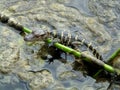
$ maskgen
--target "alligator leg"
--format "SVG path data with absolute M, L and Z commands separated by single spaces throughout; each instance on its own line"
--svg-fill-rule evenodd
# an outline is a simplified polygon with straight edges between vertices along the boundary
M 49 46 L 47 50 L 49 55 L 46 56 L 45 61 L 46 59 L 49 64 L 50 64 L 54 62 L 55 59 L 56 61 L 56 59 L 64 63 L 67 61 L 61 57 L 61 54 L 64 53 L 64 52 L 60 50 L 53 46 L 50 46 L 50 48 Z
M 58 55 L 54 54 L 56 55 L 48 57 L 47 63 L 48 62 L 50 64 L 54 62 L 55 59 L 56 61 L 56 59 L 62 62 L 62 63 L 66 63 L 67 60 L 62 58 L 60 55 L 62 54 Z M 58 52 L 59 51 L 55 52 L 58 53 Z
M 75 41 L 71 43 L 72 47 L 79 52 L 80 52 L 79 46 L 83 44 L 82 43 L 77 41 Z

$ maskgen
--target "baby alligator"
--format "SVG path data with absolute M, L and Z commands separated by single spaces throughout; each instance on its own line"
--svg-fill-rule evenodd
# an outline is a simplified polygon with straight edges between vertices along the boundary
M 103 60 L 102 56 L 99 54 L 95 48 L 93 48 L 93 46 L 84 39 L 81 39 L 79 35 L 76 34 L 69 31 L 57 30 L 49 30 L 51 31 L 44 30 L 38 29 L 40 30 L 32 31 L 33 32 L 25 36 L 24 40 L 27 41 L 38 41 L 39 40 L 44 41 L 48 38 L 50 38 L 54 41 L 53 42 L 57 40 L 57 42 L 59 42 L 66 45 L 71 46 L 75 46 L 75 47 L 80 45 L 84 45 L 91 50 L 94 56 L 97 56 L 95 57 L 101 60 Z

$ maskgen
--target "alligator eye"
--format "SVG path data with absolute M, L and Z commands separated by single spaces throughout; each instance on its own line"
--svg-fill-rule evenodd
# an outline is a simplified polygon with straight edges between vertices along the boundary
M 40 29 L 38 30 L 36 30 L 31 33 L 37 38 L 39 38 L 45 35 L 45 31 Z

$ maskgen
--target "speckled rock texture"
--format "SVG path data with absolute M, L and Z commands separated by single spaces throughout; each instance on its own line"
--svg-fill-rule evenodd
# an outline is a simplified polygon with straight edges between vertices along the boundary
M 47 30 L 55 29 L 56 30 L 70 30 L 74 32 L 79 34 L 82 38 L 87 40 L 93 44 L 93 45 L 99 52 L 103 57 L 106 62 L 109 57 L 115 50 L 119 48 L 120 42 L 120 5 L 120 1 L 118 0 L 62 0 L 10 0 L 8 1 L 4 0 L 0 0 L 0 9 L 1 13 L 6 15 L 12 18 L 24 26 L 29 28 L 32 30 L 42 29 Z M 49 64 L 41 58 L 42 54 L 48 54 L 45 48 L 42 47 L 46 44 L 43 42 L 34 42 L 28 43 L 23 40 L 24 37 L 19 35 L 19 33 L 12 28 L 5 24 L 0 23 L 0 72 L 8 74 L 13 73 L 17 75 L 20 79 L 28 83 L 28 87 L 32 90 L 89 90 L 106 90 L 110 83 L 107 81 L 96 83 L 96 80 L 89 76 L 84 76 L 82 71 L 75 71 L 72 66 L 72 62 L 68 62 L 64 64 L 56 59 L 53 64 Z M 120 65 L 118 64 L 114 63 L 115 67 Z M 86 49 L 86 52 L 92 53 L 91 52 Z M 117 62 L 119 64 L 119 58 Z

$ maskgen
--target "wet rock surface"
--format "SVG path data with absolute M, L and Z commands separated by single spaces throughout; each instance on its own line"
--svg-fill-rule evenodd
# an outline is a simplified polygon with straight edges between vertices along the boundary
M 0 72 L 8 74 L 13 73 L 17 75 L 22 80 L 26 82 L 29 81 L 29 87 L 33 88 L 31 89 L 34 90 L 40 90 L 40 88 L 45 88 L 52 84 L 54 80 L 53 79 L 52 74 L 47 70 L 43 70 L 42 68 L 44 65 L 43 61 L 39 58 L 37 56 L 35 48 L 37 48 L 37 45 L 39 45 L 38 49 L 39 47 L 40 49 L 40 44 L 35 44 L 28 48 L 25 45 L 25 43 L 22 36 L 21 36 L 17 33 L 12 30 L 8 27 L 0 26 L 1 28 L 0 39 L 1 46 L 0 51 L 1 55 L 0 56 Z M 36 70 L 36 68 L 40 71 L 36 73 L 35 72 L 31 72 L 31 70 Z M 8 84 L 6 85 L 6 83 L 2 83 L 4 84 L 9 87 L 9 85 L 7 85 L 12 82 L 10 81 L 6 81 Z M 6 90 L 9 88 L 3 89 L 0 90 Z M 18 88 L 16 87 L 14 90 L 15 90 Z M 11 77 L 11 74 L 10 76 L 7 77 Z M 36 62 L 33 61 L 36 60 Z M 18 84 L 20 85 L 19 82 Z M 26 90 L 28 89 L 23 89 Z M 31 48 L 32 46 L 32 50 Z M 21 85 L 20 87 L 22 87 Z
M 89 5 L 88 3 L 91 12 L 92 12 L 95 17 L 97 17 L 98 22 L 102 24 L 103 26 L 104 24 L 105 32 L 108 33 L 111 38 L 111 40 L 109 37 L 109 41 L 111 41 L 111 44 L 110 42 L 106 45 L 109 45 L 109 49 L 106 54 L 105 56 L 106 58 L 109 57 L 110 54 L 114 51 L 119 48 L 120 41 L 120 37 L 119 37 L 120 35 L 119 24 L 118 24 L 120 19 L 119 16 L 120 14 L 119 13 L 120 9 L 119 11 L 119 5 L 120 1 L 118 0 L 113 0 L 115 1 L 111 0 L 100 0 L 102 1 L 96 0 L 89 0 Z M 105 33 L 104 38 L 106 35 Z
M 23 81 L 20 80 L 16 75 L 12 74 L 7 75 L 1 74 L 0 75 L 0 90 L 8 90 L 6 89 L 13 90 L 28 90 L 27 83 Z
M 118 0 L 83 0 L 85 1 L 79 0 L 24 0 L 11 0 L 7 1 L 5 0 L 1 0 L 0 3 L 0 10 L 2 13 L 7 15 L 13 18 L 24 26 L 29 28 L 33 30 L 36 30 L 40 28 L 45 30 L 49 30 L 53 29 L 58 30 L 70 30 L 81 35 L 81 38 L 83 38 L 91 42 L 96 49 L 104 56 L 102 57 L 106 60 L 118 47 L 119 49 L 120 39 L 120 32 L 119 28 L 120 28 L 119 22 L 120 20 L 119 16 L 120 10 L 119 5 L 120 1 Z M 15 73 L 18 77 L 26 82 L 28 82 L 28 86 L 29 86 L 31 90 L 87 90 L 98 90 L 96 89 L 102 90 L 106 90 L 109 85 L 108 81 L 96 83 L 96 80 L 88 76 L 85 77 L 81 71 L 74 71 L 72 66 L 71 65 L 72 61 L 65 64 L 57 60 L 55 60 L 53 64 L 49 64 L 44 61 L 41 57 L 41 53 L 46 54 L 46 51 L 42 50 L 42 52 L 40 51 L 42 47 L 45 43 L 41 42 L 29 43 L 24 42 L 23 37 L 18 34 L 14 29 L 4 24 L 0 23 L 0 30 L 1 28 L 0 37 L 0 72 L 9 74 L 10 73 Z
M 7 73 L 11 72 L 12 68 L 14 68 L 14 63 L 18 61 L 19 57 L 18 57 L 22 41 L 23 41 L 21 37 L 20 39 L 20 35 L 16 35 L 16 33 L 9 29 L 4 27 L 1 27 L 0 40 L 0 48 L 1 46 L 0 50 L 0 54 L 1 52 L 0 57 L 0 63 L 1 61 L 0 66 L 0 70 L 5 73 Z M 17 37 L 19 38 L 16 38 Z M 18 43 L 15 43 L 16 42 Z

